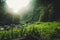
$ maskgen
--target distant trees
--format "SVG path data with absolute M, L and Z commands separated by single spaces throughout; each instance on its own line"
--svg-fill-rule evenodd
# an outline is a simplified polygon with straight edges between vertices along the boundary
M 41 4 L 45 6 L 43 7 L 47 7 L 46 8 L 44 12 L 44 14 L 41 20 L 42 21 L 59 21 L 60 19 L 60 15 L 59 17 L 60 13 L 59 10 L 60 12 L 60 4 L 59 6 L 60 2 L 59 0 L 41 0 Z
M 24 15 L 23 20 L 27 20 L 24 22 L 28 22 L 26 21 L 31 22 L 32 22 L 32 23 L 37 21 L 41 22 L 39 21 L 45 21 L 43 22 L 50 21 L 59 21 L 60 19 L 60 15 L 59 17 L 60 13 L 59 11 L 60 7 L 59 9 L 60 5 L 59 7 L 60 2 L 57 0 L 35 0 L 33 6 L 34 4 L 34 8 L 32 13 L 27 13 L 29 14 Z
M 60 21 L 60 10 L 59 12 L 60 8 L 60 1 L 58 0 L 35 0 L 33 4 L 32 2 L 32 6 L 34 6 L 34 8 L 32 12 L 27 12 L 22 18 L 22 22 L 25 23 L 23 22 L 28 23 L 32 23 L 37 21 L 41 22 L 39 21 Z M 4 13 L 6 13 L 4 9 L 5 5 L 4 7 L 5 3 L 5 1 L 4 0 L 0 0 L 0 24 L 12 24 L 10 23 L 15 24 L 13 23 L 18 24 L 19 24 L 21 20 L 20 21 L 20 17 L 16 17 L 12 18 L 14 17 L 8 13 L 6 14 Z
M 20 17 L 17 17 L 17 16 L 13 18 L 13 16 L 9 13 L 6 12 L 5 9 L 4 9 L 6 4 L 5 3 L 6 0 L 0 0 L 0 25 L 11 24 L 19 24 L 20 20 L 19 21 Z
M 34 21 L 36 20 L 43 21 L 59 21 L 60 19 L 60 15 L 59 17 L 60 13 L 59 11 L 60 9 L 60 4 L 59 6 L 60 2 L 59 0 L 36 0 L 35 6 L 36 7 L 34 8 L 39 10 L 34 10 L 33 14 L 34 13 L 32 20 Z

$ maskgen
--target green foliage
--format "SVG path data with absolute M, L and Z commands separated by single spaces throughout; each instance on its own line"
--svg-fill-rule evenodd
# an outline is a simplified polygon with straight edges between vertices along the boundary
M 8 31 L 3 30 L 3 31 L 0 31 L 0 39 L 2 39 L 3 38 L 3 40 L 7 40 L 10 39 L 11 40 L 12 39 L 12 32 L 13 32 L 13 38 L 22 37 L 24 36 L 24 37 L 27 37 L 28 35 L 32 35 L 38 37 L 38 38 L 42 38 L 43 40 L 51 40 L 53 38 L 53 40 L 54 40 L 54 37 L 52 35 L 54 35 L 54 34 L 56 35 L 60 33 L 57 33 L 59 29 L 60 30 L 60 26 L 58 25 L 59 23 L 58 22 L 45 22 L 45 23 L 44 22 L 39 23 L 39 22 L 36 22 L 36 23 L 29 25 L 28 27 L 22 27 L 22 28 L 18 28 L 17 26 L 16 28 L 13 28 L 13 31 L 12 31 L 12 29 L 9 30 Z M 56 37 L 56 40 L 58 40 L 58 36 Z M 57 28 L 57 29 L 56 29 Z M 57 30 L 57 31 L 56 30 Z

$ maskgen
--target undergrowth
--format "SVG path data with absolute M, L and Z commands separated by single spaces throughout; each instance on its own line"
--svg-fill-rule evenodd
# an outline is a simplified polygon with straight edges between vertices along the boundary
M 28 40 L 28 38 L 31 40 L 60 40 L 59 36 L 60 38 L 60 23 L 56 22 L 42 22 L 40 23 L 38 22 L 33 24 L 26 26 L 28 27 L 24 27 L 18 28 L 19 27 L 13 28 L 13 32 L 12 29 L 8 30 L 9 31 L 4 30 L 0 31 L 0 40 L 12 40 L 12 38 L 16 38 L 20 37 L 18 38 L 25 37 L 24 40 Z

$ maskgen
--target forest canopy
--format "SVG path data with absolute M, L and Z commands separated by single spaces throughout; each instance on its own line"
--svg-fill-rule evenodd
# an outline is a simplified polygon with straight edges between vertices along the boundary
M 59 12 L 60 8 L 60 4 L 59 6 L 60 2 L 59 0 L 35 0 L 31 2 L 31 7 L 32 5 L 33 9 L 28 9 L 33 11 L 31 11 L 25 12 L 27 13 L 22 16 L 23 17 L 17 16 L 19 17 L 15 16 L 14 15 L 14 19 L 13 17 L 10 13 L 6 13 L 5 8 L 6 4 L 5 6 L 5 1 L 7 0 L 0 0 L 0 24 L 13 24 L 11 23 L 16 24 L 18 24 L 22 22 L 27 23 L 33 23 L 37 21 L 40 21 L 38 22 L 43 21 L 45 22 L 50 21 L 58 21 L 59 23 L 60 19 L 60 10 Z

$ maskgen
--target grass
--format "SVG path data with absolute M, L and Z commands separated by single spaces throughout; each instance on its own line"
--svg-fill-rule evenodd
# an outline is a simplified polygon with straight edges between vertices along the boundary
M 36 23 L 26 26 L 28 27 L 17 28 L 19 27 L 13 28 L 13 38 L 24 37 L 26 38 L 32 35 L 34 38 L 36 35 L 36 39 L 39 38 L 43 40 L 60 40 L 59 36 L 60 38 L 60 31 L 59 33 L 60 29 L 60 23 L 58 22 L 40 22 L 42 23 L 37 22 Z M 0 40 L 9 40 L 7 39 L 11 40 L 12 38 L 12 30 L 11 29 L 7 31 L 6 30 L 0 31 Z M 28 40 L 27 38 L 26 40 Z M 32 40 L 33 40 L 33 39 L 32 38 Z

